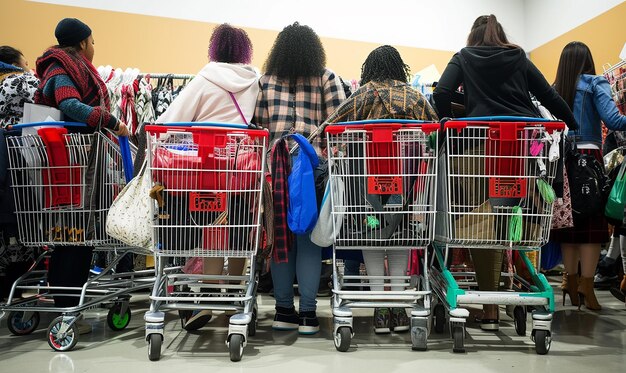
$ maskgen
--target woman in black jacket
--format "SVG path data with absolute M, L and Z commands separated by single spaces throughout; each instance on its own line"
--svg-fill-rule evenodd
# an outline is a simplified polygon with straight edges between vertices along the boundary
M 452 117 L 451 103 L 453 94 L 459 86 L 463 86 L 466 113 L 467 117 L 492 116 L 510 116 L 541 117 L 531 100 L 530 93 L 537 97 L 540 101 L 551 113 L 565 122 L 570 129 L 576 129 L 577 125 L 573 115 L 567 104 L 549 84 L 541 73 L 527 57 L 523 49 L 509 42 L 503 28 L 494 15 L 487 15 L 476 18 L 467 41 L 467 46 L 453 56 L 446 68 L 433 94 L 439 118 Z M 485 291 L 498 290 L 504 251 L 494 249 L 484 250 L 471 250 L 479 289 Z M 484 305 L 481 328 L 485 330 L 498 330 L 498 305 Z

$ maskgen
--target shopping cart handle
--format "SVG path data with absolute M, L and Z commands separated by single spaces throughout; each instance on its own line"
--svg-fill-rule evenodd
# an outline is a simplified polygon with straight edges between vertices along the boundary
M 469 121 L 473 122 L 478 121 L 486 121 L 509 122 L 561 122 L 557 120 L 553 120 L 542 118 L 531 117 L 513 116 L 485 116 L 481 117 L 477 117 L 455 118 L 450 120 L 457 121 Z
M 121 155 L 123 163 L 123 167 L 125 178 L 127 183 L 131 181 L 133 177 L 134 173 L 134 167 L 128 137 L 124 136 L 119 136 L 118 141 Z
M 180 127 L 218 127 L 225 128 L 244 129 L 248 129 L 248 125 L 244 124 L 238 124 L 211 122 L 173 122 L 169 123 L 162 123 L 167 126 Z
M 48 126 L 53 127 L 57 126 L 70 127 L 87 127 L 87 123 L 75 122 L 70 122 L 54 121 L 52 122 L 38 122 L 18 124 L 11 127 L 14 129 L 18 129 L 34 127 Z

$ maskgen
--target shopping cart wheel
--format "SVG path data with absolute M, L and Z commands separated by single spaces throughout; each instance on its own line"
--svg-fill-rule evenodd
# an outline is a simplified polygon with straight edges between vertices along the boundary
M 39 324 L 40 320 L 40 316 L 38 312 L 31 312 L 30 316 L 27 320 L 23 319 L 26 311 L 11 311 L 7 320 L 7 326 L 10 332 L 14 335 L 18 336 L 23 335 L 27 335 L 31 333 L 36 330 Z
M 351 329 L 348 327 L 339 327 L 334 337 L 334 342 L 336 349 L 340 352 L 344 352 L 348 351 L 351 343 L 352 333 Z
M 257 308 L 253 309 L 252 319 L 248 326 L 248 335 L 251 336 L 255 336 L 256 334 L 258 324 L 257 315 Z
M 111 330 L 115 331 L 119 331 L 125 329 L 128 325 L 130 321 L 131 317 L 131 311 L 127 304 L 124 314 L 122 314 L 122 303 L 115 303 L 109 311 L 107 315 L 107 324 Z
M 513 311 L 513 315 L 515 326 L 516 333 L 520 336 L 525 336 L 526 334 L 527 316 L 526 312 L 522 306 L 516 306 Z
M 69 318 L 60 315 L 51 322 L 47 330 L 47 338 L 49 346 L 56 351 L 69 351 L 73 349 L 77 343 L 79 334 L 78 326 L 75 322 L 70 325 L 71 322 Z
M 434 328 L 436 333 L 443 333 L 445 328 L 446 320 L 446 314 L 444 306 L 441 304 L 436 304 L 434 308 Z
M 157 333 L 153 333 L 148 336 L 149 350 L 149 354 L 148 356 L 150 361 L 159 361 L 161 354 L 161 347 L 163 339 L 162 335 Z
M 545 355 L 549 352 L 551 345 L 551 336 L 549 331 L 543 330 L 535 330 L 534 333 L 535 349 L 537 354 L 541 355 Z
M 244 344 L 244 336 L 240 334 L 232 334 L 230 337 L 229 345 L 230 361 L 237 362 L 241 360 L 243 354 Z
M 453 352 L 460 353 L 461 353 L 465 352 L 464 341 L 464 330 L 463 326 L 454 326 L 452 330 L 452 335 L 454 343 L 453 348 Z

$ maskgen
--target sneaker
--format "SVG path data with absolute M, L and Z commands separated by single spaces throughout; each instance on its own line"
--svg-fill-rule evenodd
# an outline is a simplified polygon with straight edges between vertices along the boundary
M 319 322 L 316 315 L 316 311 L 300 311 L 298 330 L 299 334 L 307 335 L 311 335 L 315 334 L 319 332 Z
M 191 316 L 186 321 L 183 328 L 188 331 L 194 331 L 199 329 L 205 326 L 209 322 L 212 317 L 212 310 L 200 310 L 198 311 L 194 311 Z
M 596 273 L 594 276 L 594 285 L 600 285 L 613 282 L 617 280 L 618 278 L 617 274 L 613 275 L 614 274 L 608 274 Z
M 404 332 L 410 330 L 410 319 L 406 312 L 406 310 L 402 308 L 392 308 L 391 317 L 391 329 L 395 332 Z
M 90 274 L 97 275 L 101 274 L 101 273 L 103 269 L 101 267 L 97 266 L 94 265 L 90 270 Z
M 79 335 L 88 334 L 92 332 L 92 328 L 91 324 L 81 320 L 80 320 L 75 323 L 75 324 L 78 328 L 78 331 Z
M 390 326 L 390 310 L 387 308 L 376 308 L 374 312 L 374 327 L 375 333 L 380 334 L 391 333 Z
M 276 306 L 276 311 L 274 319 L 272 326 L 272 329 L 277 330 L 281 330 L 285 331 L 290 330 L 295 330 L 299 329 L 300 318 L 296 312 L 294 307 L 287 308 Z
M 596 273 L 594 277 L 594 285 L 601 285 L 606 283 L 615 281 L 619 278 L 615 266 L 616 260 L 606 256 L 599 261 L 596 269 Z

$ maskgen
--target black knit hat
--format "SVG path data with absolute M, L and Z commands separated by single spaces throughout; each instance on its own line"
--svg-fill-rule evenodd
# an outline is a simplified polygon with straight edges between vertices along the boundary
M 92 30 L 86 24 L 75 18 L 65 18 L 58 23 L 55 30 L 55 36 L 60 46 L 73 46 L 78 44 L 87 38 L 92 34 Z

